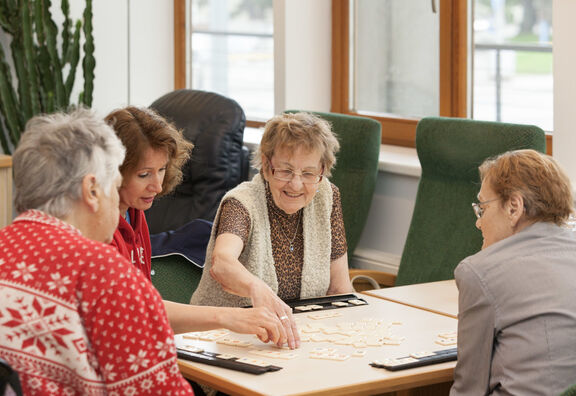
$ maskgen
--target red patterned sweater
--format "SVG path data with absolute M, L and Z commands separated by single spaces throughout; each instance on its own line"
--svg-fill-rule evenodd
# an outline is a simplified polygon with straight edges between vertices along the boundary
M 84 394 L 89 395 L 189 395 L 193 392 L 180 374 L 177 366 L 173 337 L 160 296 L 142 273 L 117 253 L 113 247 L 84 238 L 73 226 L 38 211 L 28 211 L 16 218 L 13 224 L 0 230 L 0 356 L 6 360 L 18 371 L 25 394 L 62 395 Z

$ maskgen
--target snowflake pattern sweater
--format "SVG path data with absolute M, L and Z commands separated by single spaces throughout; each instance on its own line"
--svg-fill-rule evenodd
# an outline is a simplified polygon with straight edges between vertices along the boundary
M 68 224 L 34 209 L 23 213 L 11 225 L 0 230 L 0 356 L 11 364 L 20 376 L 24 394 L 60 395 L 148 395 L 152 394 L 173 395 L 191 395 L 193 391 L 178 371 L 173 337 L 160 296 L 143 274 L 109 246 L 83 237 L 78 230 Z

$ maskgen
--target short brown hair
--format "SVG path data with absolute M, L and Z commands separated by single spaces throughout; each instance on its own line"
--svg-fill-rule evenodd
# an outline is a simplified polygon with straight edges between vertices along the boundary
M 564 225 L 573 211 L 573 205 L 572 190 L 569 178 L 552 157 L 533 150 L 517 150 L 507 152 L 492 158 L 487 159 L 479 168 L 482 181 L 488 181 L 491 187 L 501 200 L 505 203 L 516 192 L 522 195 L 527 218 L 532 221 L 552 222 L 558 225 Z
M 149 108 L 140 108 L 129 106 L 111 112 L 105 119 L 112 127 L 126 148 L 126 157 L 120 168 L 121 174 L 126 177 L 135 171 L 140 159 L 148 148 L 165 151 L 168 156 L 168 162 L 160 196 L 170 193 L 182 180 L 182 167 L 189 158 L 193 145 L 185 139 L 180 131 L 158 114 Z
M 335 135 L 332 130 L 329 122 L 319 117 L 309 113 L 301 112 L 297 113 L 286 113 L 274 116 L 266 124 L 260 145 L 253 159 L 253 166 L 258 169 L 270 166 L 266 163 L 262 164 L 261 158 L 263 154 L 267 159 L 272 157 L 275 151 L 281 148 L 293 150 L 297 148 L 302 148 L 308 151 L 317 151 L 321 153 L 321 164 L 324 169 L 324 175 L 328 178 L 331 174 L 331 170 L 336 161 L 335 154 L 339 151 L 340 145 Z

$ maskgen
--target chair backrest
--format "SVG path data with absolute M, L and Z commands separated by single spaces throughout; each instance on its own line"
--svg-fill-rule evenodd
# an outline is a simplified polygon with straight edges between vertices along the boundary
M 172 255 L 163 257 L 156 257 L 152 259 L 152 272 L 151 279 L 154 286 L 157 289 L 164 300 L 186 304 L 190 303 L 190 299 L 198 284 L 202 275 L 202 268 L 195 265 L 180 255 Z
M 22 391 L 18 373 L 12 368 L 8 362 L 1 358 L 0 359 L 0 395 L 15 395 L 20 396 L 23 394 Z
M 201 219 L 195 219 L 176 229 L 150 235 L 152 258 L 161 257 L 172 255 L 179 255 L 184 257 L 189 261 L 198 267 L 203 268 L 205 260 L 207 246 L 210 239 L 212 228 L 212 222 Z
M 546 146 L 544 130 L 535 126 L 439 117 L 428 117 L 421 120 L 418 124 L 416 134 L 416 147 L 422 170 L 412 218 L 401 260 L 396 285 L 401 285 L 451 279 L 454 277 L 453 270 L 462 259 L 479 251 L 482 244 L 481 232 L 474 227 L 476 218 L 470 204 L 476 200 L 480 187 L 478 167 L 485 159 L 507 151 L 518 149 L 534 149 L 544 153 Z
M 337 161 L 330 180 L 340 189 L 345 229 L 348 248 L 348 257 L 350 262 L 365 225 L 372 200 L 378 173 L 378 167 L 381 139 L 381 123 L 368 118 L 335 113 L 317 112 L 310 112 L 330 122 L 340 144 L 340 150 L 337 154 Z M 288 110 L 287 112 L 298 112 L 295 110 Z
M 153 284 L 165 300 L 188 304 L 200 280 L 205 262 L 206 248 L 210 238 L 213 223 L 202 219 L 196 219 L 177 229 L 150 235 L 152 251 L 152 266 L 151 279 Z
M 191 158 L 183 168 L 184 177 L 182 182 L 172 194 L 158 199 L 146 213 L 147 222 L 151 233 L 173 230 L 194 219 L 199 218 L 212 221 L 222 197 L 226 192 L 248 178 L 249 166 L 249 157 L 247 149 L 243 148 L 243 137 L 245 125 L 244 111 L 236 101 L 215 93 L 188 89 L 181 89 L 167 94 L 156 100 L 151 107 L 181 130 L 186 138 L 195 145 Z

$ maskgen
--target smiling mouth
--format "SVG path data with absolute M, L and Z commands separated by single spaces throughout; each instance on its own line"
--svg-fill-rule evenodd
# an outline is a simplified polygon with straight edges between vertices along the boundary
M 301 196 L 303 194 L 301 193 L 290 193 L 286 191 L 284 191 L 284 194 L 290 198 L 297 198 Z

